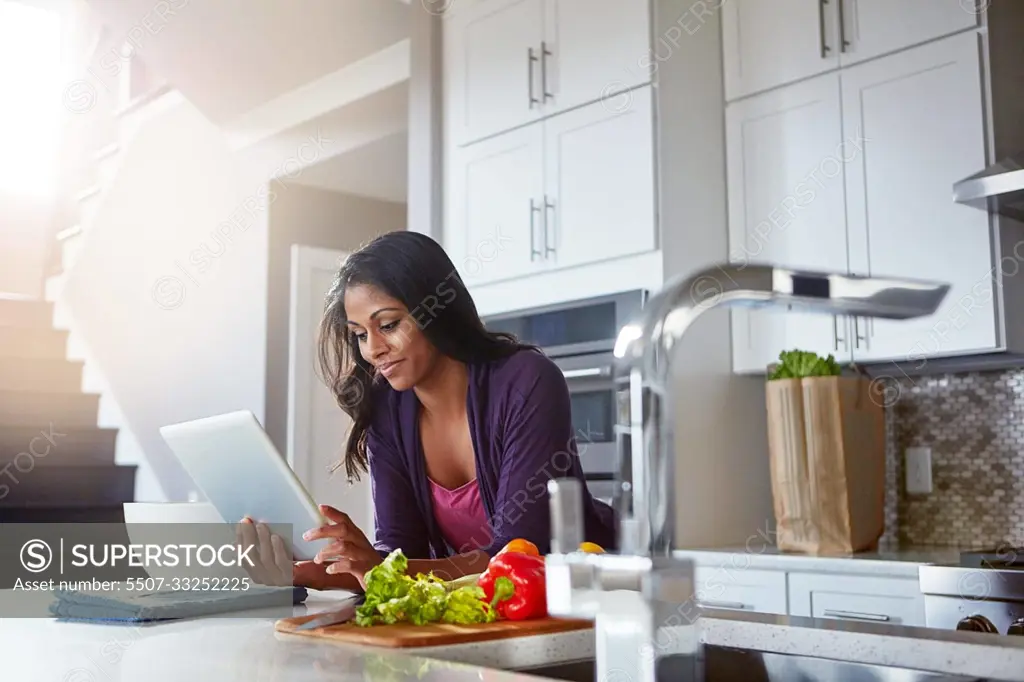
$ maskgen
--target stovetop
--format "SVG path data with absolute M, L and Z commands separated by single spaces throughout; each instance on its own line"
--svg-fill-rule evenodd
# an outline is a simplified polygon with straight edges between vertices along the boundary
M 958 566 L 969 568 L 1015 570 L 1024 570 L 1024 548 L 1007 545 L 988 550 L 976 550 L 960 552 Z

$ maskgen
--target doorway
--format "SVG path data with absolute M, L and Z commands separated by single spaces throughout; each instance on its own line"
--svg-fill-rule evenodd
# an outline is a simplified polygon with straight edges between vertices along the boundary
M 363 474 L 361 480 L 353 484 L 348 483 L 342 468 L 330 473 L 330 467 L 341 460 L 351 421 L 338 405 L 327 387 L 316 374 L 316 337 L 324 300 L 340 265 L 349 254 L 343 251 L 293 244 L 291 251 L 289 342 L 287 457 L 289 464 L 318 504 L 327 504 L 346 513 L 372 543 L 374 538 L 372 497 L 368 474 Z

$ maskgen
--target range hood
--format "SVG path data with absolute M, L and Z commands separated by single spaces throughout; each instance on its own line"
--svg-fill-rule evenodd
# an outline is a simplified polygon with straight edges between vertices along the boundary
M 988 167 L 976 169 L 976 173 L 953 183 L 953 198 L 955 202 L 1024 223 L 1024 98 L 1021 94 L 1024 90 L 1024 5 L 1021 0 L 986 0 L 986 8 L 982 15 L 982 47 L 985 58 L 983 81 L 987 97 Z
M 968 205 L 1024 222 L 1024 153 L 1008 157 L 976 174 L 954 184 L 954 200 L 958 203 Z

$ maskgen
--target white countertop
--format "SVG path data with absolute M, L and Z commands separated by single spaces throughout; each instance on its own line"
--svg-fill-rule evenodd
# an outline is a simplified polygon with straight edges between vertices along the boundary
M 59 622 L 49 619 L 0 619 L 0 646 L 5 680 L 71 682 L 180 682 L 300 682 L 330 680 L 342 682 L 398 682 L 402 680 L 461 682 L 484 680 L 496 682 L 524 682 L 532 678 L 494 668 L 513 669 L 593 657 L 594 639 L 591 631 L 419 650 L 413 655 L 390 650 L 344 645 L 309 637 L 274 632 L 273 617 L 203 619 L 142 626 L 122 626 Z M 707 644 L 899 666 L 1011 680 L 1021 678 L 1024 667 L 1024 642 L 1020 638 L 758 614 L 710 612 L 698 621 L 700 640 Z M 294 607 L 295 616 L 322 610 L 344 593 L 311 593 L 307 606 Z
M 961 549 L 953 547 L 930 547 L 884 548 L 874 551 L 845 554 L 815 555 L 781 552 L 773 545 L 752 543 L 746 547 L 727 547 L 695 548 L 676 551 L 676 555 L 691 557 L 700 564 L 740 570 L 747 569 L 798 571 L 868 575 L 882 575 L 917 579 L 920 565 L 945 564 L 957 564 Z

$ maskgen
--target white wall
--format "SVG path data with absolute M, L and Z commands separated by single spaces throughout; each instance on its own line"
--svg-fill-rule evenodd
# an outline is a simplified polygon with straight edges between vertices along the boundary
M 118 173 L 99 208 L 78 261 L 69 275 L 63 294 L 77 331 L 88 343 L 92 360 L 104 377 L 147 461 L 168 499 L 186 499 L 192 484 L 158 434 L 160 425 L 243 408 L 264 419 L 267 271 L 267 206 L 275 200 L 274 186 L 248 175 L 215 127 L 188 103 L 178 103 L 146 120 L 125 152 Z
M 406 203 L 383 201 L 294 184 L 275 185 L 277 197 L 270 208 L 267 313 L 266 402 L 265 429 L 283 455 L 286 451 L 288 392 L 289 310 L 291 244 L 302 244 L 351 252 L 377 235 L 386 232 L 406 229 Z M 385 171 L 369 165 L 363 171 L 368 174 Z
M 9 293 L 37 297 L 41 297 L 45 262 L 48 242 L 51 237 L 50 208 L 49 199 L 0 191 L 0 294 Z
M 723 308 L 706 314 L 690 329 L 677 353 L 675 435 L 676 440 L 677 546 L 744 545 L 751 538 L 762 546 L 766 522 L 774 527 L 768 462 L 764 379 L 732 376 L 729 310 Z M 725 144 L 720 11 L 711 9 L 723 3 L 686 0 L 658 0 L 654 3 L 656 20 L 651 60 L 658 80 L 658 150 L 665 281 L 728 260 Z

